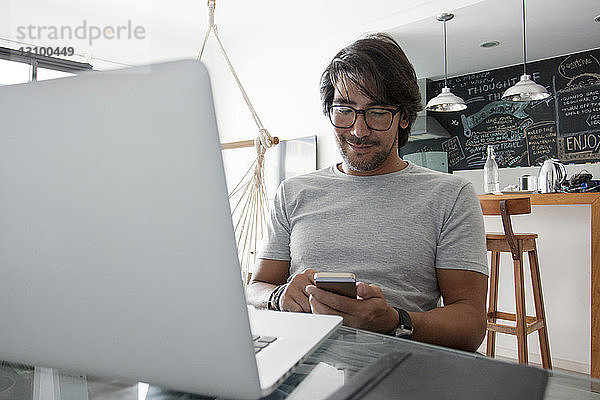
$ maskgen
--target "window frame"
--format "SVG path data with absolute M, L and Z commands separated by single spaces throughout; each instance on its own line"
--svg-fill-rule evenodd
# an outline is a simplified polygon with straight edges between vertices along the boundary
M 85 71 L 93 70 L 92 64 L 84 63 L 63 59 L 48 56 L 44 56 L 12 49 L 4 47 L 0 47 L 0 59 L 27 64 L 31 66 L 31 70 L 30 81 L 37 81 L 37 69 L 42 68 L 76 74 Z

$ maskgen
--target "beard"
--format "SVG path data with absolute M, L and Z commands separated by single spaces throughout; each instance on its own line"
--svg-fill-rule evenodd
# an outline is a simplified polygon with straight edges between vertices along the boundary
M 344 162 L 351 170 L 359 172 L 366 172 L 375 170 L 378 168 L 387 160 L 394 149 L 397 141 L 397 136 L 389 149 L 381 148 L 381 142 L 374 140 L 372 140 L 367 137 L 358 138 L 352 135 L 336 135 L 336 141 Z M 376 149 L 375 153 L 367 157 L 354 154 L 353 150 L 349 147 L 348 143 L 355 145 L 371 145 Z

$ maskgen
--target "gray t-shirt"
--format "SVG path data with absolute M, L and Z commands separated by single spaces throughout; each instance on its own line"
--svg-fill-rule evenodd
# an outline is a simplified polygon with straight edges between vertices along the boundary
M 471 183 L 458 176 L 437 172 L 410 163 L 405 169 L 390 174 L 371 176 L 355 176 L 342 173 L 335 166 L 287 179 L 279 186 L 268 221 L 266 236 L 258 254 L 260 258 L 290 261 L 290 276 L 309 268 L 324 272 L 351 272 L 357 275 L 357 280 L 378 285 L 391 305 L 414 311 L 425 311 L 435 308 L 441 295 L 436 276 L 436 268 L 469 270 L 487 274 L 487 260 L 483 219 L 477 195 Z

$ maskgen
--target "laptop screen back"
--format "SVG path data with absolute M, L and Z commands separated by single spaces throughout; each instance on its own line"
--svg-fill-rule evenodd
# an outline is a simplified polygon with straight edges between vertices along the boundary
M 236 251 L 208 74 L 200 62 L 182 61 L 107 73 L 91 73 L 76 77 L 0 88 L 0 289 L 0 320 L 3 327 L 0 337 L 0 359 L 54 367 L 101 376 L 144 381 L 193 392 L 214 393 L 230 392 L 229 383 L 233 376 L 244 392 L 230 394 L 234 397 L 255 397 L 260 393 Z

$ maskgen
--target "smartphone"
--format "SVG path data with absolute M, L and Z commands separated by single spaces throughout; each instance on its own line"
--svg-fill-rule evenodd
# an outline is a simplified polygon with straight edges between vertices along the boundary
M 352 273 L 335 273 L 322 272 L 314 274 L 315 286 L 318 288 L 349 297 L 356 298 L 356 276 Z

